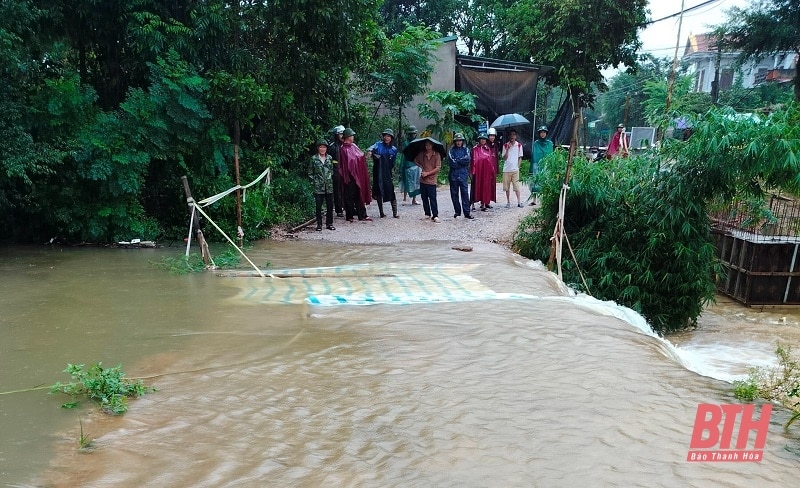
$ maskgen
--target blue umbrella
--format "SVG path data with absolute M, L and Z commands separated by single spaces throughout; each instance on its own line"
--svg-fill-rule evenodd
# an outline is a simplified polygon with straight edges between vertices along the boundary
M 491 125 L 492 128 L 499 129 L 504 129 L 523 125 L 530 124 L 530 121 L 524 117 L 516 113 L 510 114 L 505 114 L 498 117 Z

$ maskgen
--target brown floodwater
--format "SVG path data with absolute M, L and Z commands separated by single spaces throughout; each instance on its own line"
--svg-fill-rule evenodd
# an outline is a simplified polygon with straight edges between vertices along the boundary
M 800 321 L 796 312 L 758 312 L 727 302 L 709 308 L 697 330 L 669 337 L 671 344 L 647 333 L 639 317 L 611 304 L 569 295 L 544 268 L 492 244 L 477 243 L 469 253 L 452 250 L 449 243 L 429 242 L 379 246 L 340 245 L 317 242 L 262 242 L 247 253 L 255 263 L 272 271 L 274 277 L 224 276 L 214 272 L 174 276 L 150 264 L 183 253 L 178 248 L 153 250 L 18 248 L 0 250 L 0 486 L 97 487 L 357 486 L 361 487 L 792 486 L 800 466 L 800 429 L 782 430 L 788 411 L 774 408 L 762 463 L 688 463 L 686 459 L 698 403 L 735 403 L 728 380 L 746 373 L 748 365 L 773 363 L 776 342 L 800 345 Z M 73 411 L 59 408 L 69 397 L 48 394 L 46 389 L 10 393 L 68 380 L 65 364 L 101 362 L 109 366 L 121 363 L 129 377 L 142 377 L 158 390 L 132 402 L 125 416 L 107 416 L 88 403 Z M 78 450 L 79 423 L 92 442 L 91 450 Z

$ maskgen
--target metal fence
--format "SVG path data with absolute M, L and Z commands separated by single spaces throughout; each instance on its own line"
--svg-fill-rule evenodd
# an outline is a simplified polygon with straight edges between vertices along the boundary
M 772 193 L 767 195 L 769 201 L 759 202 L 744 200 L 737 200 L 726 205 L 712 206 L 713 210 L 710 213 L 714 231 L 736 234 L 754 241 L 783 241 L 794 242 L 800 239 L 800 202 L 795 197 Z

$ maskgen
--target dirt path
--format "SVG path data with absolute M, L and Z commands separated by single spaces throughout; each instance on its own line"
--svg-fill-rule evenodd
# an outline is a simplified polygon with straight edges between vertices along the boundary
M 505 208 L 506 200 L 501 184 L 497 184 L 497 196 L 499 203 L 492 203 L 492 208 L 485 212 L 474 211 L 475 219 L 469 220 L 462 217 L 454 218 L 454 209 L 447 186 L 438 187 L 437 195 L 440 223 L 435 223 L 425 217 L 422 205 L 411 205 L 411 199 L 402 203 L 402 195 L 398 193 L 398 208 L 399 218 L 392 218 L 390 203 L 384 203 L 385 218 L 380 218 L 377 205 L 374 201 L 367 208 L 367 213 L 374 221 L 348 222 L 343 218 L 334 218 L 335 231 L 324 229 L 320 232 L 316 232 L 314 224 L 293 234 L 282 233 L 275 238 L 294 238 L 308 240 L 324 240 L 334 242 L 373 244 L 382 244 L 413 240 L 414 241 L 437 240 L 456 242 L 488 241 L 507 245 L 520 220 L 534 208 L 528 205 L 529 190 L 525 184 L 521 182 L 521 195 L 523 207 L 517 207 L 515 193 L 511 191 L 511 208 Z

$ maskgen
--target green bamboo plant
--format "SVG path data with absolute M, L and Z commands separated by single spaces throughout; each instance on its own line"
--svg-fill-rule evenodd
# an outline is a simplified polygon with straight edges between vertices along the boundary
M 694 120 L 694 135 L 687 141 L 665 141 L 659 149 L 629 158 L 592 163 L 581 157 L 576 157 L 567 195 L 564 228 L 575 254 L 575 259 L 566 254 L 562 268 L 566 282 L 601 299 L 613 300 L 640 312 L 656 332 L 665 333 L 694 325 L 704 305 L 713 298 L 716 275 L 722 271 L 717 261 L 710 231 L 709 206 L 712 201 L 737 197 L 762 198 L 766 189 L 780 189 L 797 194 L 800 187 L 800 107 L 795 103 L 769 116 L 760 118 L 741 117 L 728 110 L 713 109 Z M 557 152 L 543 160 L 542 185 L 542 207 L 521 222 L 514 235 L 513 246 L 525 256 L 546 261 L 550 254 L 550 241 L 556 221 L 559 193 L 563 183 L 567 157 L 564 152 Z M 580 279 L 579 270 L 584 274 L 586 284 Z

